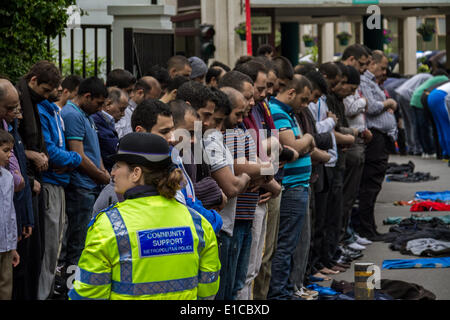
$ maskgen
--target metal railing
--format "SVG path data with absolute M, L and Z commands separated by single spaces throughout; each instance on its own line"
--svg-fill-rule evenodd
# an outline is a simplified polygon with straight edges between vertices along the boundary
M 99 71 L 98 60 L 98 29 L 106 29 L 106 75 L 111 71 L 112 60 L 111 45 L 111 38 L 112 32 L 111 25 L 101 25 L 83 24 L 79 26 L 82 30 L 82 72 L 81 76 L 86 79 L 86 29 L 94 29 L 94 75 L 98 77 Z M 70 29 L 70 70 L 71 74 L 74 74 L 74 66 L 75 54 L 74 49 L 75 45 L 74 36 L 74 29 Z M 62 36 L 63 35 L 59 34 L 58 39 L 58 65 L 62 73 L 63 67 L 63 63 Z M 51 48 L 51 40 L 49 36 L 47 39 L 47 49 L 50 54 Z

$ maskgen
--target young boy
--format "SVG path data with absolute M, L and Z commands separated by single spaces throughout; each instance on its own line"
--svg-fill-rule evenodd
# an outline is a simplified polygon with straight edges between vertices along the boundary
M 12 136 L 4 130 L 0 129 L 0 213 L 0 224 L 3 228 L 0 228 L 0 300 L 10 300 L 12 293 L 13 270 L 11 266 L 18 266 L 20 259 L 16 251 L 17 243 L 17 234 L 16 215 L 13 201 L 14 191 L 14 187 L 13 178 L 11 174 L 5 167 L 9 165 L 9 160 L 14 144 L 14 140 Z

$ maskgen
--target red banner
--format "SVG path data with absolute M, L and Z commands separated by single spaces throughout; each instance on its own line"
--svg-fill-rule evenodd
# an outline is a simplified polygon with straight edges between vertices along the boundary
M 251 15 L 250 0 L 245 0 L 246 18 L 246 31 L 247 51 L 247 55 L 252 56 L 252 43 L 251 24 Z

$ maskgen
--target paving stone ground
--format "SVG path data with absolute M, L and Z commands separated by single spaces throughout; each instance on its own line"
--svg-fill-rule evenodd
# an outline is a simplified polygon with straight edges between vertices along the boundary
M 445 161 L 433 159 L 423 159 L 417 156 L 390 156 L 389 162 L 395 162 L 399 164 L 406 163 L 411 160 L 415 165 L 415 171 L 430 172 L 432 176 L 439 176 L 439 180 L 416 183 L 384 182 L 382 190 L 378 196 L 375 210 L 375 214 L 378 231 L 382 233 L 388 232 L 390 226 L 385 226 L 382 222 L 385 218 L 394 216 L 411 217 L 410 206 L 393 206 L 394 201 L 405 200 L 412 200 L 416 191 L 441 191 L 450 190 L 450 168 Z M 399 269 L 395 270 L 381 269 L 381 279 L 400 280 L 419 284 L 436 295 L 437 300 L 450 300 L 450 268 L 440 268 L 436 269 Z M 354 281 L 354 262 L 371 262 L 381 267 L 384 260 L 391 259 L 411 259 L 420 258 L 409 255 L 403 255 L 399 252 L 390 250 L 388 243 L 380 242 L 374 242 L 363 251 L 364 257 L 354 261 L 351 268 L 344 273 L 333 276 L 331 277 L 338 280 Z M 435 212 L 424 212 L 425 215 L 433 216 L 448 215 L 450 212 Z M 317 283 L 323 286 L 331 286 L 331 281 Z

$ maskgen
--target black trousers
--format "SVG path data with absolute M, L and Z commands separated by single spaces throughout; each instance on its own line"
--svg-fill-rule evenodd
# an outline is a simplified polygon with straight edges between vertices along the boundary
M 346 163 L 344 176 L 343 197 L 343 211 L 342 236 L 341 241 L 346 234 L 346 231 L 349 224 L 352 210 L 352 208 L 358 195 L 362 173 L 363 173 L 365 157 L 365 145 L 360 141 L 349 149 L 346 153 Z
M 33 204 L 34 221 L 34 225 L 31 236 L 18 242 L 17 251 L 20 257 L 20 262 L 18 266 L 13 269 L 13 300 L 37 300 L 38 285 L 44 251 L 44 209 L 43 194 L 42 192 L 38 195 L 33 194 L 32 200 Z
M 376 226 L 374 214 L 375 205 L 378 194 L 381 190 L 388 164 L 389 152 L 389 147 L 392 143 L 390 139 L 387 135 L 376 129 L 370 129 L 374 135 L 372 141 L 366 146 L 365 155 L 365 162 L 360 184 L 359 199 L 359 210 L 357 214 L 359 224 L 356 229 L 359 234 L 364 237 L 376 235 Z
M 343 177 L 344 171 L 337 167 L 331 168 L 326 166 L 324 171 L 326 175 L 328 183 L 328 187 L 325 192 L 321 192 L 315 193 L 315 213 L 312 231 L 313 236 L 311 246 L 311 263 L 311 267 L 319 270 L 325 267 L 333 267 L 335 262 L 333 258 L 336 252 L 340 239 L 343 220 Z

